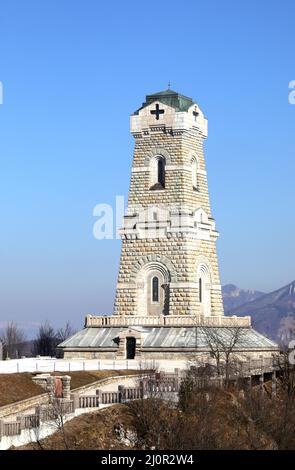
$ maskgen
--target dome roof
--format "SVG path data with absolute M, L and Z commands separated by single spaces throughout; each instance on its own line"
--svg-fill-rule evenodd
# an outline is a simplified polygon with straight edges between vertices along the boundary
M 146 96 L 146 100 L 143 104 L 142 107 L 137 110 L 134 114 L 138 114 L 139 111 L 149 105 L 156 101 L 158 101 L 169 106 L 173 107 L 178 112 L 183 112 L 188 110 L 194 103 L 192 99 L 170 89 L 168 89 L 163 91 Z

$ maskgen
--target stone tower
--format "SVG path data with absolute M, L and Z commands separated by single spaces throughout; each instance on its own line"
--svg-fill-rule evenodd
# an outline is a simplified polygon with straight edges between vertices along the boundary
M 128 205 L 121 232 L 122 248 L 114 311 L 113 315 L 86 315 L 84 328 L 58 346 L 61 355 L 67 358 L 132 359 L 199 360 L 211 363 L 211 347 L 208 341 L 208 331 L 212 328 L 223 344 L 232 345 L 233 333 L 238 330 L 241 336 L 234 346 L 239 358 L 271 357 L 278 352 L 278 346 L 251 328 L 251 317 L 224 316 L 216 250 L 217 233 L 210 209 L 203 145 L 207 132 L 207 121 L 199 107 L 191 99 L 170 90 L 146 96 L 146 101 L 131 117 L 131 132 L 135 140 L 135 145 Z
M 204 140 L 207 136 L 207 121 L 198 105 L 192 99 L 170 90 L 146 96 L 146 101 L 131 117 L 131 132 L 135 140 L 135 144 L 127 211 L 121 231 L 122 248 L 115 303 L 114 315 L 140 317 L 194 315 L 204 317 L 224 315 L 216 249 L 217 232 L 210 208 L 205 161 L 203 148 Z

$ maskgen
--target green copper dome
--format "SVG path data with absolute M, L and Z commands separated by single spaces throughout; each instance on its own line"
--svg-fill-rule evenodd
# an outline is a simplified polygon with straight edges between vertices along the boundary
M 178 112 L 183 112 L 188 110 L 194 103 L 192 99 L 174 91 L 168 88 L 167 90 L 149 95 L 146 96 L 146 100 L 143 104 L 142 107 L 137 110 L 134 114 L 138 114 L 139 111 L 154 102 L 157 101 L 172 107 Z

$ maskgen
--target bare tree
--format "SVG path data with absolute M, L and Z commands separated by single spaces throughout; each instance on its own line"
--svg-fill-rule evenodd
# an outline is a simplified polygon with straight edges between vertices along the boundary
M 3 344 L 4 348 L 4 356 L 11 358 L 16 358 L 21 357 L 24 346 L 25 339 L 25 335 L 23 331 L 14 321 L 9 321 L 5 326 L 0 338 Z
M 216 388 L 217 380 L 211 380 L 216 378 L 216 373 L 215 368 L 208 363 L 204 364 L 197 362 L 189 368 L 186 372 L 180 384 L 179 391 L 179 398 L 178 407 L 183 411 L 188 411 L 195 395 L 198 391 L 203 390 L 212 392 Z
M 55 354 L 56 347 L 59 341 L 56 333 L 54 329 L 48 321 L 46 321 L 40 325 L 37 337 L 34 342 L 34 355 L 50 356 L 54 356 Z
M 290 341 L 294 339 L 295 337 L 295 319 L 291 314 L 286 316 L 281 319 L 278 331 L 278 335 L 279 341 L 282 347 L 283 348 L 287 347 Z
M 35 450 L 52 450 L 59 448 L 67 450 L 69 449 L 68 438 L 65 428 L 66 420 L 67 415 L 73 411 L 73 409 L 70 402 L 66 402 L 61 398 L 54 398 L 49 392 L 48 397 L 48 403 L 45 405 L 38 406 L 38 417 L 39 415 L 38 425 L 32 428 L 32 437 L 35 438 L 31 442 Z M 46 439 L 40 437 L 40 416 L 42 422 L 46 422 L 48 427 L 52 428 L 52 434 L 59 433 L 61 440 L 59 447 L 55 448 L 54 444 Z
M 284 353 L 279 359 L 278 363 L 277 378 L 277 393 L 274 395 L 267 393 L 262 394 L 257 386 L 247 390 L 242 401 L 241 405 L 257 429 L 269 436 L 273 442 L 273 448 L 281 450 L 294 449 L 295 445 L 295 437 L 294 433 L 295 423 L 295 373 L 294 366 L 290 365 L 288 359 L 288 355 Z
M 68 320 L 64 327 L 58 329 L 56 333 L 56 337 L 57 337 L 59 343 L 63 342 L 64 341 L 71 336 L 76 332 Z
M 211 356 L 215 359 L 216 363 L 217 373 L 219 376 L 222 375 L 223 364 L 224 365 L 225 381 L 227 386 L 228 385 L 231 366 L 231 362 L 237 345 L 240 340 L 245 333 L 245 329 L 241 327 L 216 328 L 207 326 L 203 326 L 199 328 L 203 333 L 210 351 Z
M 52 401 L 49 406 L 51 407 L 51 412 L 53 420 L 53 425 L 57 432 L 60 433 L 64 448 L 68 451 L 69 447 L 67 436 L 65 429 L 66 417 L 68 409 L 66 408 L 70 406 L 70 403 L 65 402 L 61 399 L 60 398 L 52 400 Z
M 33 349 L 33 355 L 51 356 L 55 356 L 58 344 L 62 342 L 70 336 L 72 336 L 75 332 L 69 321 L 65 325 L 65 326 L 56 330 L 54 328 L 47 320 L 44 323 L 40 325 L 38 332 L 37 337 L 34 342 Z
M 132 420 L 136 432 L 134 440 L 135 446 L 139 449 L 159 449 L 163 448 L 163 442 L 169 440 L 169 436 L 173 433 L 173 426 L 168 424 L 170 420 L 175 412 L 175 404 L 170 400 L 162 389 L 163 378 L 158 374 L 153 374 L 145 382 L 143 386 L 143 393 L 140 399 L 125 402 L 128 412 Z

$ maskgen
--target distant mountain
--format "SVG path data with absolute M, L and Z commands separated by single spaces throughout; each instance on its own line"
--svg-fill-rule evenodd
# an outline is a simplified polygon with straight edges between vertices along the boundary
M 241 316 L 250 315 L 252 318 L 252 324 L 255 329 L 273 339 L 286 341 L 295 336 L 295 280 L 293 282 L 277 290 L 270 293 L 258 296 L 255 300 L 249 301 L 230 310 L 227 314 Z
M 228 284 L 222 287 L 222 293 L 225 313 L 231 314 L 232 310 L 237 307 L 257 299 L 265 294 L 265 293 L 259 291 L 253 290 L 246 290 L 238 288 L 235 284 Z

